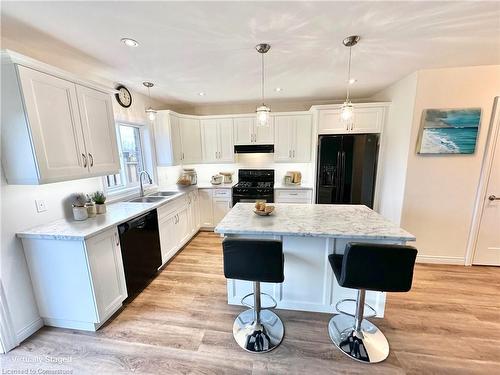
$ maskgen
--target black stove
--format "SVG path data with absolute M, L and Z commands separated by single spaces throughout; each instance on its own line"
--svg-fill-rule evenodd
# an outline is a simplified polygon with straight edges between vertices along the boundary
M 232 188 L 233 204 L 234 205 L 239 202 L 254 202 L 261 200 L 270 203 L 274 202 L 274 170 L 264 169 L 240 169 L 238 172 L 238 183 Z

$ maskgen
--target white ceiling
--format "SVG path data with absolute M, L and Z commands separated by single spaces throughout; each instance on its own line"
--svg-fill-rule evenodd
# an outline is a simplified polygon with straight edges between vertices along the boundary
M 240 102 L 258 99 L 260 94 L 260 57 L 254 49 L 256 43 L 268 42 L 273 46 L 266 57 L 267 82 L 266 95 L 272 99 L 322 99 L 341 98 L 345 93 L 347 50 L 340 42 L 350 34 L 360 34 L 361 40 L 353 50 L 352 75 L 359 80 L 352 88 L 354 98 L 368 97 L 406 75 L 418 69 L 455 66 L 500 64 L 500 2 L 231 2 L 57 2 L 3 2 L 2 6 L 2 34 L 35 39 L 42 44 L 49 39 L 56 40 L 79 51 L 100 64 L 99 73 L 106 79 L 124 83 L 132 88 L 143 90 L 141 81 L 148 80 L 157 83 L 152 93 L 157 98 L 174 103 Z M 140 47 L 131 49 L 119 42 L 125 36 L 140 41 Z M 283 93 L 274 92 L 274 87 L 283 87 Z M 205 97 L 198 96 L 199 91 L 207 92 Z

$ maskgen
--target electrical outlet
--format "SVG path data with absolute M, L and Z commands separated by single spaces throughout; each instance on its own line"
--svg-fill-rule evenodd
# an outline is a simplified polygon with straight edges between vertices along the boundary
M 47 211 L 47 209 L 46 204 L 44 200 L 35 200 L 36 208 L 38 213 L 39 213 Z

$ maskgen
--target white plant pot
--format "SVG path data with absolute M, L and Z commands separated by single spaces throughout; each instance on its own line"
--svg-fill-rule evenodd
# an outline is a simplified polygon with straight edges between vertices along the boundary
M 88 216 L 89 218 L 97 216 L 96 215 L 96 205 L 94 204 L 90 204 L 86 205 Z
M 96 213 L 99 214 L 105 214 L 106 212 L 106 205 L 105 203 L 103 204 L 98 204 L 94 205 L 96 206 Z
M 86 207 L 75 207 L 74 205 L 73 210 L 73 212 L 74 220 L 78 221 L 82 221 L 87 219 L 88 217 L 88 212 Z

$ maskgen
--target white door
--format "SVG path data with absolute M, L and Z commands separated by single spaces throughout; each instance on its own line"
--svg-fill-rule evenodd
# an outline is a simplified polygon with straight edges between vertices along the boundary
M 298 116 L 294 116 L 294 121 L 295 125 L 292 155 L 295 162 L 310 162 L 311 160 L 312 129 L 312 117 L 309 115 L 302 115 Z
M 213 119 L 208 120 L 201 120 L 202 145 L 203 151 L 203 162 L 214 162 L 218 161 L 219 157 L 219 147 L 218 149 L 219 142 L 217 120 Z
M 257 126 L 254 118 L 254 122 L 253 120 L 254 126 L 254 144 L 274 144 L 274 116 L 270 116 L 268 126 Z
M 181 137 L 182 151 L 182 164 L 188 164 L 197 163 L 202 161 L 202 150 L 201 133 L 200 120 L 196 119 L 186 118 L 179 118 L 179 125 Z
M 497 98 L 496 109 L 492 123 L 496 132 L 491 147 L 492 153 L 493 151 L 491 166 L 487 183 L 485 199 L 481 217 L 473 264 L 500 266 L 500 105 Z
M 92 282 L 98 314 L 99 322 L 106 320 L 109 316 L 122 302 L 127 297 L 127 293 L 121 251 L 117 229 L 116 227 L 105 232 L 90 238 L 85 242 Z
M 183 154 L 182 151 L 182 143 L 180 127 L 180 120 L 177 116 L 171 115 L 169 117 L 170 127 L 171 147 L 172 145 L 173 164 L 176 165 L 181 163 Z
M 274 127 L 275 131 L 275 140 L 274 160 L 283 162 L 286 161 L 292 161 L 293 157 L 292 156 L 293 130 L 294 126 L 293 121 L 293 116 L 277 116 L 274 121 L 275 123 Z
M 213 201 L 213 216 L 214 226 L 218 226 L 217 225 L 231 209 L 231 199 L 223 198 L 214 198 Z
M 209 228 L 214 226 L 213 220 L 213 216 L 212 197 L 213 189 L 198 189 L 199 200 L 200 222 L 200 226 L 203 227 Z
M 217 120 L 218 131 L 219 139 L 218 156 L 219 156 L 218 160 L 222 162 L 234 162 L 234 152 L 233 129 L 233 119 L 228 118 L 226 119 L 221 119 Z
M 254 125 L 255 119 L 252 117 L 244 117 L 240 118 L 234 118 L 234 145 L 247 145 L 253 143 L 254 136 L 253 131 L 254 133 Z
M 76 86 L 85 143 L 90 171 L 91 175 L 105 175 L 118 173 L 120 170 L 120 163 L 117 143 L 115 126 L 111 98 L 109 94 L 88 88 L 83 86 L 78 85 Z
M 40 182 L 45 183 L 79 178 L 88 176 L 88 163 L 83 136 L 75 84 L 65 80 L 18 65 L 19 78 L 22 88 L 25 106 L 30 126 L 33 145 L 38 165 Z
M 354 112 L 354 120 L 352 126 L 351 133 L 380 133 L 384 119 L 385 108 L 379 107 L 369 108 L 363 108 L 355 107 Z
M 319 110 L 319 117 L 318 134 L 343 134 L 349 132 L 347 125 L 341 120 L 340 113 L 340 109 L 333 109 L 329 110 Z
M 175 231 L 175 224 L 177 220 L 176 216 L 177 215 L 173 214 L 165 217 L 159 221 L 159 228 L 160 242 L 162 258 L 162 264 L 165 264 L 175 253 L 178 245 L 176 236 Z

